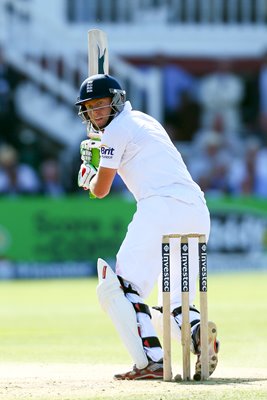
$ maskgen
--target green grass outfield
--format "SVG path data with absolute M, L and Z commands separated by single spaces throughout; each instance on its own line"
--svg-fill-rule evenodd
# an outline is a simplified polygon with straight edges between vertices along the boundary
M 205 383 L 180 383 L 124 382 L 119 384 L 112 381 L 112 374 L 118 372 L 116 368 L 119 363 L 127 369 L 132 366 L 132 362 L 120 341 L 110 321 L 100 308 L 97 301 L 95 290 L 97 279 L 25 281 L 8 281 L 0 282 L 0 366 L 0 397 L 6 400 L 19 398 L 32 399 L 82 399 L 144 399 L 148 400 L 191 399 L 267 399 L 267 376 L 261 376 L 267 369 L 267 272 L 244 274 L 211 274 L 209 280 L 209 317 L 217 323 L 221 345 L 219 365 L 216 371 L 216 376 Z M 33 376 L 24 377 L 24 383 L 12 382 L 9 376 L 1 376 L 1 371 L 5 371 L 5 365 L 12 371 L 12 366 L 19 371 L 24 369 L 28 366 L 41 365 L 43 369 L 66 366 L 74 381 L 72 389 L 65 395 L 63 381 L 53 392 L 47 376 L 47 394 L 43 386 L 37 393 L 30 383 L 38 381 L 38 372 Z M 101 366 L 109 368 L 103 372 L 103 382 L 107 384 L 101 393 L 96 381 L 90 384 L 90 365 L 93 371 L 99 371 L 98 379 L 101 384 Z M 77 381 L 75 375 L 83 365 L 88 369 L 88 389 L 86 376 Z M 174 365 L 179 364 L 180 346 L 174 345 Z M 75 392 L 75 384 L 83 386 L 84 392 Z M 155 292 L 149 299 L 149 305 L 155 303 Z

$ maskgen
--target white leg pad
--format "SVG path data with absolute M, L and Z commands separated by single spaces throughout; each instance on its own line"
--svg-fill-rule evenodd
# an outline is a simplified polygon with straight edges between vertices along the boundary
M 124 344 L 132 357 L 137 368 L 140 369 L 145 368 L 148 364 L 148 360 L 143 347 L 142 341 L 138 332 L 136 313 L 130 301 L 125 296 L 117 276 L 105 261 L 99 258 L 97 264 L 99 283 L 97 287 L 97 293 L 100 304 L 105 312 L 109 315 L 119 334 Z
M 159 311 L 152 308 L 150 308 L 150 310 L 152 318 L 152 322 L 156 330 L 158 335 L 162 336 L 163 334 L 163 314 Z M 172 339 L 180 341 L 181 339 L 181 331 L 173 316 L 171 316 L 171 337 Z

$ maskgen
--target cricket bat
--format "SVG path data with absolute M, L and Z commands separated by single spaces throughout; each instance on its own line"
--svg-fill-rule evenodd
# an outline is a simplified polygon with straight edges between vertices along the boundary
M 108 47 L 107 36 L 105 32 L 101 30 L 97 29 L 93 29 L 88 31 L 88 77 L 97 74 L 109 74 L 109 66 Z M 96 148 L 92 150 L 92 157 L 91 162 L 94 167 L 98 168 L 100 160 L 100 150 Z M 87 132 L 88 136 L 92 139 L 101 140 L 98 135 L 93 135 L 93 132 Z M 90 193 L 90 194 L 91 199 L 96 197 Z
M 88 76 L 99 74 L 109 74 L 109 65 L 108 48 L 107 37 L 105 32 L 101 30 L 97 29 L 93 29 L 88 31 Z

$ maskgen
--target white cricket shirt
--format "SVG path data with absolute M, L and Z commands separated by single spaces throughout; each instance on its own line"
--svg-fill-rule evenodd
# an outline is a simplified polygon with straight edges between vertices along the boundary
M 100 166 L 108 168 L 116 169 L 130 191 L 134 196 L 137 201 L 153 196 L 172 197 L 190 204 L 195 196 L 202 197 L 205 202 L 204 196 L 198 185 L 193 181 L 184 163 L 180 154 L 171 141 L 167 133 L 158 121 L 151 117 L 141 112 L 133 110 L 129 101 L 127 101 L 122 112 L 112 120 L 103 133 L 101 144 L 101 157 Z

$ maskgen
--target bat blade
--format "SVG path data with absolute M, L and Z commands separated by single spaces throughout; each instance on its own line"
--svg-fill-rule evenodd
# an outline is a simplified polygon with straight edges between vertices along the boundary
M 108 48 L 107 37 L 104 31 L 97 29 L 93 29 L 88 31 L 88 76 L 99 74 L 109 74 L 109 69 Z

